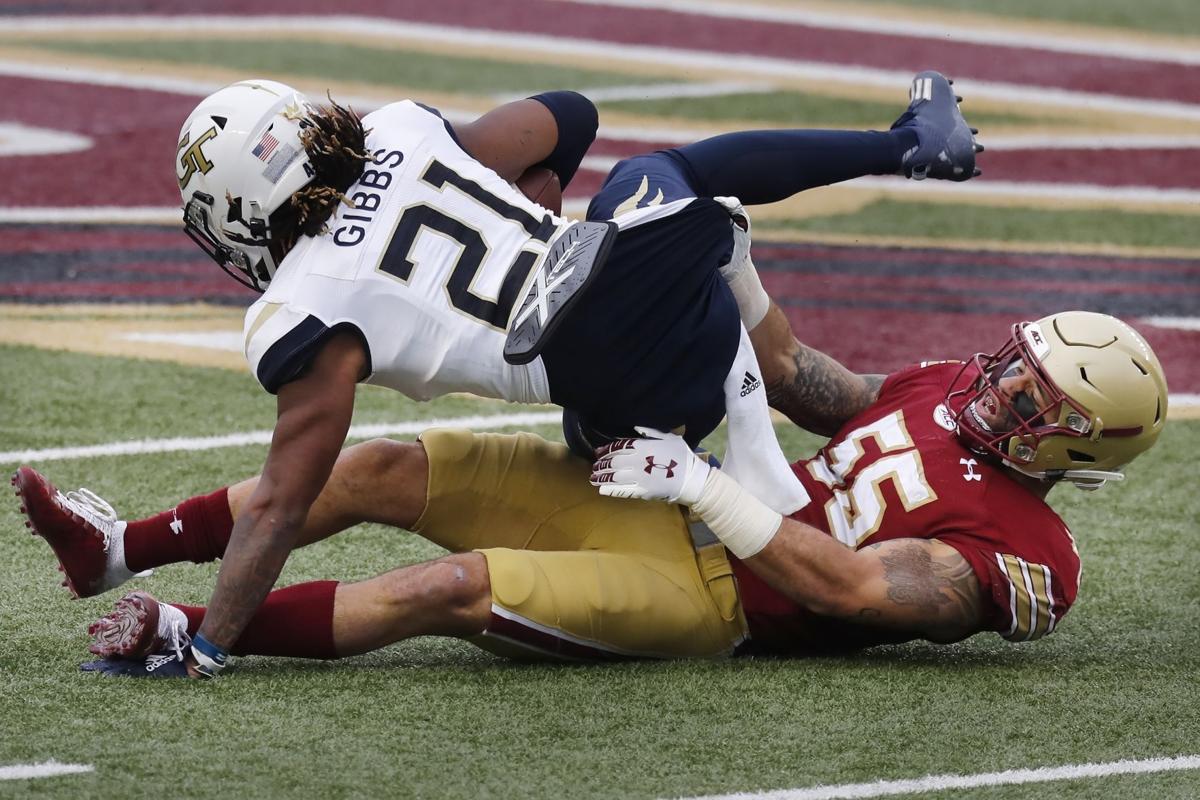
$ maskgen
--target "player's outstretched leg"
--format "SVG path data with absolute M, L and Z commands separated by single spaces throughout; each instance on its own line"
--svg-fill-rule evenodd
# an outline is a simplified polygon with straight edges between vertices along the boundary
M 963 117 L 959 108 L 961 98 L 955 94 L 951 81 L 937 71 L 923 71 L 916 75 L 910 89 L 910 105 L 892 126 L 892 131 L 908 129 L 916 133 L 918 143 L 903 154 L 902 163 L 904 174 L 915 179 L 929 178 L 964 181 L 981 174 L 975 163 L 975 156 L 984 149 L 975 139 L 976 129 L 971 128 Z
M 749 205 L 777 202 L 811 188 L 838 183 L 868 175 L 906 174 L 916 178 L 929 177 L 963 181 L 981 173 L 975 166 L 975 154 L 984 149 L 974 141 L 974 132 L 962 117 L 950 82 L 936 71 L 919 72 L 910 91 L 910 106 L 888 131 L 807 130 L 760 130 L 724 134 L 661 152 L 656 156 L 683 163 L 690 188 L 698 196 L 732 196 Z M 650 198 L 659 190 L 652 183 L 642 191 Z
M 67 578 L 63 581 L 77 597 L 89 597 L 117 587 L 142 570 L 174 563 L 214 561 L 224 553 L 238 512 L 257 486 L 258 477 L 203 495 L 192 497 L 167 510 L 138 521 L 119 520 L 111 505 L 87 489 L 63 493 L 31 467 L 21 467 L 12 479 L 29 527 L 51 545 Z M 427 466 L 422 445 L 379 439 L 349 447 L 341 454 L 326 485 L 308 515 L 297 546 L 308 545 L 361 522 L 370 521 L 406 528 L 416 521 L 424 507 Z
M 364 653 L 413 636 L 430 635 L 466 637 L 482 633 L 491 617 L 491 589 L 486 560 L 479 552 L 454 554 L 434 561 L 398 569 L 353 585 L 329 581 L 306 582 L 271 591 L 231 650 L 233 654 L 333 659 Z M 114 610 L 88 627 L 93 640 L 88 649 L 103 660 L 84 663 L 83 670 L 113 675 L 150 676 L 168 662 L 182 659 L 184 650 L 204 620 L 205 607 L 168 604 L 140 591 L 122 597 Z

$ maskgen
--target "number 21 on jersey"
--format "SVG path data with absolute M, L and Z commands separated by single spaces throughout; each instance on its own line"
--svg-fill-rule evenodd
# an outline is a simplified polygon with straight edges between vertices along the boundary
M 547 215 L 540 219 L 524 209 L 513 205 L 483 189 L 480 185 L 460 175 L 435 159 L 423 170 L 421 181 L 433 188 L 451 195 L 445 202 L 457 204 L 458 213 L 423 202 L 412 205 L 403 211 L 378 267 L 380 271 L 407 283 L 416 265 L 411 254 L 418 239 L 425 232 L 447 237 L 459 247 L 444 284 L 450 305 L 470 317 L 499 330 L 506 329 L 513 307 L 528 276 L 555 231 L 553 220 Z M 501 264 L 489 261 L 490 250 L 479 224 L 503 225 L 515 223 L 521 227 L 532 247 L 519 249 Z M 486 263 L 504 271 L 495 300 L 476 294 L 475 285 Z M 477 224 L 470 224 L 460 216 L 469 211 Z
M 879 530 L 887 509 L 881 486 L 886 482 L 891 482 L 905 510 L 909 512 L 938 498 L 926 479 L 920 454 L 906 429 L 902 411 L 896 411 L 876 421 L 850 431 L 828 454 L 822 453 L 808 463 L 809 473 L 832 491 L 833 497 L 826 503 L 825 510 L 832 536 L 854 549 L 864 540 Z M 860 469 L 848 484 L 846 479 L 865 455 L 863 444 L 868 439 L 874 439 L 881 456 Z

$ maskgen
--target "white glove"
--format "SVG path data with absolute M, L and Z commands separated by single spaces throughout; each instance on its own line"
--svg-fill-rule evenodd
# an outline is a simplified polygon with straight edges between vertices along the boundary
M 602 495 L 621 498 L 634 498 L 646 500 L 660 500 L 690 506 L 700 497 L 711 467 L 696 455 L 680 435 L 639 427 L 635 431 L 645 437 L 621 439 L 598 449 L 590 481 Z

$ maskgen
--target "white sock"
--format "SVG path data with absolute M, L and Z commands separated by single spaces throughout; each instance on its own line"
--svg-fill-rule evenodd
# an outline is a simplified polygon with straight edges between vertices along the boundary
M 115 588 L 133 577 L 143 577 L 153 574 L 152 570 L 137 572 L 130 570 L 125 559 L 123 539 L 127 523 L 123 521 L 116 521 L 110 535 L 106 552 L 107 562 L 103 585 L 104 590 Z
M 721 469 L 740 483 L 743 487 L 773 510 L 781 514 L 790 514 L 810 503 L 809 495 L 793 472 L 788 461 L 780 449 L 771 420 L 761 373 L 746 328 L 741 326 L 738 352 L 724 384 L 728 427 L 728 445 Z

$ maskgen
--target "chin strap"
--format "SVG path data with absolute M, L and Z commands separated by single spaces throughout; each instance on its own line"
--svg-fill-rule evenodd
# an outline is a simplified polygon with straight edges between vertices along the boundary
M 1006 465 L 1025 476 L 1039 480 L 1048 481 L 1067 481 L 1073 483 L 1078 489 L 1086 491 L 1094 491 L 1104 486 L 1107 481 L 1124 481 L 1125 475 L 1118 471 L 1094 470 L 1089 469 L 1035 472 L 1026 470 L 1011 462 L 1005 461 Z

